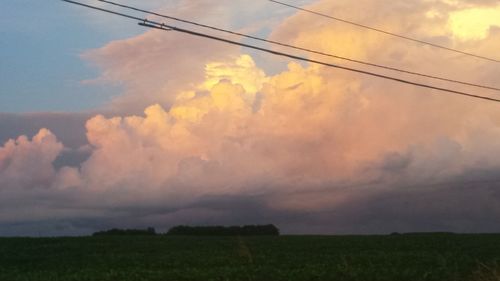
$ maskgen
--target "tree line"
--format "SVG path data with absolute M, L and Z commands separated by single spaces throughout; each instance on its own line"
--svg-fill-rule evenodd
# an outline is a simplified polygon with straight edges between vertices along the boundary
M 217 236 L 239 236 L 262 235 L 279 235 L 280 233 L 278 228 L 271 224 L 266 225 L 256 225 L 234 226 L 224 227 L 226 226 L 176 226 L 170 229 L 167 233 L 167 235 L 182 235 Z
M 280 234 L 279 228 L 272 224 L 266 225 L 255 225 L 233 226 L 194 226 L 180 225 L 172 227 L 165 233 L 162 235 L 175 235 L 198 236 L 248 236 L 271 235 L 275 236 Z M 115 228 L 103 231 L 96 232 L 91 236 L 110 236 L 141 235 L 143 236 L 160 235 L 152 226 L 146 229 L 119 229 Z
M 157 235 L 155 228 L 151 227 L 149 227 L 145 229 L 122 229 L 114 228 L 109 230 L 101 231 L 96 232 L 91 235 L 94 236 L 109 236 L 128 235 L 133 235 L 138 236 L 136 235 L 142 236 L 146 235 L 149 236 L 153 235 Z

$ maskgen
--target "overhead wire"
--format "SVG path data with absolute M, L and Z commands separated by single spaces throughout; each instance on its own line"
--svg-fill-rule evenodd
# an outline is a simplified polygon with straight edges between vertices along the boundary
M 388 31 L 373 27 L 363 24 L 357 23 L 352 21 L 329 15 L 312 10 L 301 7 L 280 1 L 274 0 L 268 0 L 268 1 L 284 6 L 292 8 L 298 10 L 313 14 L 333 20 L 374 31 L 402 39 L 411 41 L 441 49 L 457 53 L 464 55 L 473 57 L 492 62 L 500 63 L 500 60 L 460 50 L 418 39 Z
M 227 39 L 194 31 L 177 27 L 172 25 L 149 20 L 145 18 L 140 18 L 126 14 L 74 1 L 70 0 L 60 0 L 62 1 L 112 14 L 120 16 L 138 21 L 139 25 L 151 28 L 160 29 L 169 31 L 171 30 L 191 35 L 210 39 L 230 44 L 248 48 L 272 54 L 297 60 L 316 64 L 371 76 L 393 81 L 406 84 L 453 94 L 479 99 L 495 102 L 500 102 L 500 99 L 477 95 L 455 90 L 434 86 L 427 84 L 420 83 L 382 74 L 343 66 L 302 57 L 295 55 L 264 48 Z
M 193 21 L 171 16 L 158 13 L 107 0 L 96 0 L 98 1 L 112 5 L 136 11 L 169 19 L 176 21 L 185 23 L 200 27 L 222 32 L 247 38 L 294 49 L 320 55 L 365 65 L 413 75 L 454 83 L 496 91 L 500 91 L 500 88 L 486 85 L 462 81 L 455 79 L 441 77 L 434 75 L 426 74 L 408 70 L 368 62 L 345 57 L 311 49 L 297 46 L 259 37 L 238 32 L 233 31 L 204 24 Z

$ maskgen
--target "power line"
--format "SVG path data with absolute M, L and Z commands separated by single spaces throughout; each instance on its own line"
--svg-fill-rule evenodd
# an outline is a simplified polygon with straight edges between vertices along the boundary
M 191 35 L 210 39 L 230 44 L 257 50 L 275 55 L 311 63 L 358 73 L 406 84 L 449 93 L 459 95 L 496 102 L 500 102 L 500 99 L 477 95 L 450 89 L 443 88 L 421 83 L 414 82 L 394 77 L 376 73 L 352 68 L 306 58 L 291 54 L 276 51 L 256 46 L 238 42 L 218 37 L 181 28 L 170 25 L 136 17 L 86 4 L 69 0 L 60 0 L 62 1 L 78 5 L 127 18 L 137 20 L 141 26 L 170 31 L 171 30 Z
M 500 60 L 495 59 L 471 53 L 448 47 L 425 41 L 418 39 L 413 38 L 403 35 L 387 31 L 369 26 L 351 21 L 332 16 L 315 11 L 286 3 L 274 0 L 268 0 L 268 1 L 302 11 L 341 22 L 355 26 L 367 29 L 388 35 L 411 41 L 430 46 L 465 55 L 489 61 L 493 62 L 500 63 Z
M 146 22 L 148 20 L 141 18 L 137 17 L 122 13 L 113 11 L 106 9 L 78 2 L 70 0 L 60 0 L 62 1 L 77 5 L 100 11 L 116 15 L 131 19 L 137 20 L 138 21 L 142 21 Z
M 188 20 L 166 15 L 130 6 L 107 0 L 98 0 L 98 1 L 124 8 L 161 17 L 197 26 L 234 35 L 256 40 L 272 44 L 286 47 L 334 58 L 356 63 L 404 73 L 428 78 L 470 86 L 492 90 L 496 91 L 500 91 L 500 88 L 468 82 L 461 81 L 454 79 L 440 77 L 433 75 L 425 74 L 407 70 L 363 61 L 340 56 L 315 50 L 296 46 L 271 40 L 238 32 L 236 32 Z

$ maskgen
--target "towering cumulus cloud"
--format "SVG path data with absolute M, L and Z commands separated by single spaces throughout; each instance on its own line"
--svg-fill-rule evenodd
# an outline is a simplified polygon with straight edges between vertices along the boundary
M 103 69 L 101 80 L 123 83 L 127 92 L 109 105 L 116 117 L 97 115 L 87 121 L 86 128 L 91 156 L 76 167 L 54 168 L 53 164 L 64 148 L 49 131 L 41 130 L 31 141 L 24 137 L 8 141 L 0 150 L 0 193 L 8 189 L 45 189 L 44 220 L 61 222 L 85 230 L 112 225 L 167 227 L 177 223 L 252 223 L 275 222 L 286 232 L 362 233 L 400 231 L 499 231 L 500 207 L 500 159 L 500 113 L 498 105 L 413 87 L 320 66 L 286 62 L 284 69 L 269 75 L 269 64 L 282 64 L 283 60 L 270 56 L 250 55 L 241 50 L 214 42 L 157 31 L 148 31 L 137 37 L 112 43 L 84 55 Z M 491 85 L 497 83 L 500 72 L 494 64 L 437 50 L 300 12 L 279 23 L 270 35 L 272 39 L 354 58 Z M 495 1 L 408 1 L 402 2 L 366 0 L 354 2 L 325 0 L 312 4 L 310 8 L 449 46 L 488 54 L 499 45 L 498 21 L 481 21 L 480 31 L 471 31 L 465 18 L 499 13 L 500 8 Z M 453 85 L 456 89 L 494 95 L 489 91 Z M 315 55 L 314 58 L 341 64 L 346 63 Z M 437 86 L 452 86 L 434 81 Z
M 30 140 L 25 136 L 21 136 L 15 140 L 12 139 L 6 142 L 3 147 L 0 147 L 0 185 L 2 189 L 13 188 L 32 188 L 49 187 L 53 181 L 55 176 L 55 171 L 52 165 L 57 156 L 62 152 L 63 146 L 49 130 L 42 129 Z

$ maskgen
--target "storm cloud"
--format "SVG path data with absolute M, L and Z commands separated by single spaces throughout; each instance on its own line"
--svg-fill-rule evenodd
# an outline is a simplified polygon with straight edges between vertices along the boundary
M 126 89 L 124 94 L 110 103 L 103 113 L 87 118 L 84 129 L 85 141 L 45 129 L 6 142 L 0 149 L 0 230 L 0 235 L 52 233 L 81 234 L 109 227 L 138 227 L 155 226 L 161 229 L 177 224 L 232 224 L 275 223 L 286 233 L 379 233 L 417 231 L 500 232 L 500 173 L 500 141 L 500 115 L 498 105 L 361 76 L 324 67 L 287 62 L 285 69 L 272 74 L 256 61 L 267 59 L 237 48 L 159 31 L 148 31 L 142 35 L 112 43 L 83 55 L 102 69 L 101 82 L 122 83 Z M 304 13 L 297 13 L 276 24 L 270 37 L 277 40 L 336 54 L 492 85 L 498 82 L 500 71 L 489 63 L 469 58 L 462 58 L 360 29 L 346 26 Z M 340 11 L 342 16 L 355 15 L 355 20 L 376 26 L 385 26 L 396 32 L 477 52 L 490 53 L 500 44 L 496 22 L 489 22 L 484 34 L 474 36 L 453 24 L 453 18 L 465 14 L 500 13 L 500 6 L 486 1 L 480 5 L 462 1 L 408 1 L 395 5 L 389 1 L 364 0 L 355 4 L 347 1 L 318 1 L 309 8 L 333 14 Z M 425 18 L 419 25 L 409 24 L 408 18 Z M 464 91 L 478 91 L 464 86 L 453 86 Z M 200 11 L 194 4 L 192 14 Z

